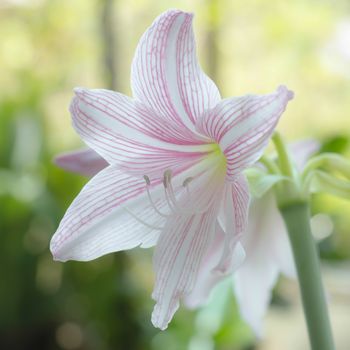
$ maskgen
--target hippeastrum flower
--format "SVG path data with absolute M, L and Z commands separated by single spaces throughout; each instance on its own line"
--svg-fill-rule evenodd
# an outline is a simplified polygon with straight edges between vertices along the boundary
M 293 257 L 286 228 L 281 215 L 277 207 L 276 200 L 271 188 L 276 181 L 281 179 L 277 176 L 271 177 L 265 174 L 266 181 L 261 192 L 262 187 L 258 184 L 260 198 L 255 198 L 250 204 L 247 229 L 242 237 L 241 243 L 246 253 L 246 258 L 233 275 L 233 282 L 234 290 L 242 318 L 250 325 L 258 337 L 262 337 L 262 321 L 270 302 L 273 288 L 278 278 L 281 273 L 288 278 L 296 278 L 296 274 Z M 200 269 L 194 289 L 186 298 L 187 307 L 194 308 L 205 303 L 212 288 L 226 276 L 215 274 L 210 272 L 216 265 L 225 246 L 224 237 L 224 231 L 216 237 L 216 241 L 208 252 Z M 302 170 L 307 161 L 319 148 L 319 144 L 313 140 L 305 140 L 290 145 L 290 151 L 297 169 Z
M 242 171 L 259 159 L 279 119 L 293 93 L 281 85 L 274 93 L 266 95 L 249 95 L 221 100 L 217 87 L 202 71 L 197 60 L 192 25 L 193 15 L 175 10 L 171 10 L 158 17 L 141 38 L 132 64 L 131 81 L 133 98 L 107 90 L 76 89 L 70 109 L 75 129 L 89 147 L 102 156 L 109 165 L 90 180 L 70 206 L 51 241 L 51 250 L 55 259 L 65 261 L 72 259 L 87 261 L 108 253 L 140 246 L 145 248 L 155 245 L 154 266 L 156 277 L 153 297 L 156 302 L 152 317 L 153 324 L 164 330 L 179 306 L 180 299 L 191 292 L 204 257 L 218 235 L 224 234 L 225 246 L 214 270 L 225 272 L 234 261 L 234 251 L 242 252 L 237 246 L 246 224 L 249 195 L 247 183 Z M 221 230 L 218 220 L 219 215 L 226 223 L 225 232 Z

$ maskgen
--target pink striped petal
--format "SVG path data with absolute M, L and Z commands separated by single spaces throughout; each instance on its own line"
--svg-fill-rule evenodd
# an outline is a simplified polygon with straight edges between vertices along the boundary
M 131 130 L 141 133 L 139 136 L 142 142 L 147 137 L 167 143 L 182 145 L 202 144 L 203 140 L 199 135 L 192 132 L 185 133 L 184 130 L 171 120 L 167 120 L 163 118 L 149 106 L 148 101 L 144 103 L 134 100 L 122 94 L 113 91 L 101 89 L 86 89 L 78 88 L 74 90 L 82 103 L 86 106 L 93 110 L 95 114 L 102 116 L 99 120 L 103 126 L 103 119 L 108 119 L 112 129 L 120 132 L 121 129 L 126 131 Z
M 219 204 L 222 199 L 224 187 L 224 179 L 225 173 L 219 168 L 208 167 L 205 172 L 194 178 L 189 187 L 189 197 L 185 196 L 179 198 L 179 206 L 181 213 L 172 216 L 167 222 L 157 243 L 154 258 L 154 267 L 156 275 L 156 282 L 152 297 L 157 301 L 152 315 L 152 323 L 161 329 L 165 329 L 179 306 L 179 300 L 191 291 L 197 278 L 199 269 L 208 250 L 214 238 Z
M 267 95 L 251 95 L 223 100 L 214 108 L 204 114 L 197 124 L 197 130 L 207 136 L 215 140 L 220 146 L 227 159 L 227 179 L 233 181 L 240 172 L 257 161 L 262 154 L 270 138 L 281 115 L 285 109 L 288 102 L 293 96 L 293 93 L 281 85 L 274 93 Z
M 156 247 L 154 259 L 154 263 L 156 275 L 156 285 L 152 296 L 157 302 L 154 308 L 152 316 L 152 322 L 154 326 L 163 330 L 167 328 L 168 324 L 179 306 L 179 302 L 180 298 L 189 293 L 193 288 L 199 269 L 201 263 L 205 254 L 213 239 L 215 228 L 215 222 L 216 216 L 214 211 L 210 211 L 203 214 L 193 215 L 185 217 L 179 216 L 175 216 L 168 222 L 161 235 Z
M 103 169 L 109 165 L 98 153 L 91 149 L 87 148 L 83 149 L 61 154 L 55 157 L 54 162 L 60 167 L 66 170 L 86 176 L 91 177 L 95 175 Z
M 126 96 L 116 93 L 103 90 L 90 90 L 76 89 L 76 96 L 73 100 L 71 106 L 74 127 L 86 143 L 111 164 L 117 164 L 125 171 L 135 175 L 152 174 L 161 175 L 165 170 L 170 168 L 174 171 L 185 168 L 199 160 L 213 147 L 207 144 L 192 145 L 186 144 L 182 145 L 176 144 L 176 138 L 170 139 L 171 131 L 157 133 L 151 126 L 152 113 L 147 113 L 140 103 L 136 103 Z M 202 141 L 193 137 L 198 143 Z M 167 130 L 163 124 L 162 129 Z M 168 138 L 168 142 L 164 141 Z
M 233 183 L 226 183 L 225 188 L 225 194 L 219 216 L 219 220 L 225 231 L 225 240 L 224 247 L 221 258 L 216 268 L 217 271 L 226 274 L 232 265 L 233 252 L 242 235 L 246 231 L 250 196 L 249 188 L 247 181 L 243 175 L 239 175 Z
M 154 245 L 169 216 L 174 214 L 174 208 L 165 192 L 164 177 L 146 181 L 142 176 L 134 177 L 120 171 L 119 167 L 111 165 L 100 172 L 86 185 L 68 209 L 51 241 L 51 250 L 55 258 L 62 261 L 71 260 L 91 260 L 105 254 L 116 251 L 130 249 L 139 245 L 146 247 Z M 214 179 L 216 184 L 218 177 L 212 163 L 206 159 L 182 172 L 174 173 L 167 187 L 171 188 L 175 201 L 182 196 L 187 202 L 180 207 L 185 208 L 188 214 L 206 207 L 212 197 L 212 193 L 207 194 L 207 197 L 203 197 L 203 190 L 197 201 L 187 198 L 192 193 L 197 194 L 202 183 L 206 182 L 211 189 L 217 191 L 221 187 L 210 184 L 209 180 Z M 190 178 L 193 179 L 190 187 L 184 187 L 184 182 Z M 204 205 L 198 202 L 203 199 Z M 220 177 L 223 183 L 223 176 Z
M 139 223 L 122 207 L 126 206 L 140 218 L 156 226 L 163 225 L 165 219 L 154 212 L 147 199 L 145 192 L 146 185 L 143 178 L 134 178 L 124 174 L 114 167 L 110 166 L 96 175 L 83 189 L 68 209 L 51 241 L 50 248 L 55 259 L 60 261 L 75 260 L 90 260 L 111 252 L 128 249 L 141 245 L 153 245 L 158 237 L 158 232 Z
M 240 266 L 244 260 L 245 256 L 245 252 L 242 246 L 239 242 L 235 246 L 231 260 L 231 266 L 226 271 L 226 273 L 219 272 L 216 268 L 222 258 L 226 240 L 225 237 L 225 233 L 220 225 L 217 222 L 216 227 L 216 232 L 214 240 L 210 247 L 201 264 L 197 279 L 196 280 L 194 288 L 185 298 L 185 303 L 188 308 L 193 309 L 203 305 L 207 302 L 210 293 L 216 284 L 217 284 Z
M 220 95 L 216 86 L 202 71 L 197 60 L 194 36 L 192 26 L 193 15 L 176 10 L 169 10 L 158 17 L 144 34 L 139 42 L 132 65 L 132 74 L 131 78 L 133 94 L 135 98 L 148 105 L 166 120 L 174 122 L 183 129 L 184 134 L 188 134 L 188 130 L 193 130 L 195 121 L 206 109 L 214 107 L 220 100 Z

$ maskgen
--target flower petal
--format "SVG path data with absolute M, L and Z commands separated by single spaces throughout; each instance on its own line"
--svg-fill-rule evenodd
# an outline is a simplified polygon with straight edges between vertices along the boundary
M 181 216 L 175 216 L 168 222 L 161 235 L 156 248 L 154 259 L 154 263 L 156 274 L 156 284 L 152 297 L 157 301 L 152 316 L 152 323 L 157 327 L 163 330 L 167 328 L 168 324 L 179 306 L 179 299 L 192 290 L 200 265 L 205 254 L 212 241 L 215 225 L 215 212 L 210 211 L 203 214 L 193 215 L 185 217 Z
M 225 188 L 225 195 L 219 215 L 219 221 L 224 229 L 225 233 L 225 239 L 224 248 L 222 252 L 222 256 L 215 270 L 225 273 L 229 270 L 232 265 L 233 252 L 242 235 L 246 229 L 250 196 L 248 184 L 244 176 L 240 175 L 234 183 L 226 183 Z
M 91 177 L 95 175 L 109 164 L 97 153 L 91 149 L 87 148 L 83 149 L 61 154 L 55 157 L 54 162 L 60 167 L 66 170 L 73 172 L 78 173 L 85 176 Z
M 262 321 L 271 299 L 271 291 L 278 277 L 278 271 L 276 266 L 270 261 L 266 261 L 256 256 L 253 262 L 249 264 L 241 266 L 236 272 L 234 276 L 234 287 L 237 300 L 242 318 L 250 325 L 257 336 L 262 338 Z M 264 265 L 259 265 L 262 261 Z
M 280 86 L 275 93 L 267 95 L 247 95 L 242 97 L 227 99 L 222 101 L 214 108 L 204 114 L 197 124 L 197 130 L 207 136 L 218 142 L 227 160 L 227 176 L 228 180 L 233 181 L 240 172 L 257 161 L 261 156 L 274 129 L 289 100 L 294 96 L 287 88 Z
M 204 144 L 194 145 L 178 145 L 173 139 L 165 141 L 171 133 L 157 133 L 151 126 L 152 113 L 146 113 L 144 107 L 121 94 L 103 90 L 90 90 L 76 89 L 76 96 L 71 103 L 71 110 L 74 126 L 87 145 L 92 148 L 111 164 L 118 164 L 123 170 L 136 175 L 150 174 L 154 173 L 160 175 L 167 169 L 183 168 L 204 156 L 212 149 L 211 145 Z M 167 126 L 161 128 L 167 131 Z M 198 143 L 203 142 L 197 139 Z
M 164 225 L 165 219 L 154 212 L 148 201 L 145 191 L 146 185 L 144 179 L 131 177 L 121 172 L 113 166 L 109 166 L 96 175 L 83 189 L 73 202 L 67 211 L 51 241 L 50 248 L 55 259 L 60 261 L 75 260 L 87 261 L 108 253 L 121 250 L 130 249 L 141 244 L 149 246 L 156 242 L 159 232 L 138 222 L 124 207 L 125 206 L 141 219 L 146 221 L 155 226 Z
M 120 171 L 119 167 L 111 165 L 100 172 L 86 185 L 68 209 L 51 241 L 51 251 L 57 260 L 65 261 L 70 259 L 79 260 L 90 260 L 111 252 L 129 249 L 139 245 L 146 247 L 154 245 L 167 219 L 174 211 L 171 201 L 165 193 L 165 188 L 171 187 L 174 198 L 181 196 L 187 199 L 188 194 L 184 183 L 190 178 L 194 179 L 190 190 L 197 194 L 201 183 L 212 176 L 216 181 L 217 175 L 212 162 L 215 158 L 209 158 L 181 172 L 172 175 L 171 182 L 164 187 L 164 177 L 151 180 L 147 178 L 131 176 Z M 197 200 L 203 200 L 205 204 L 209 203 L 210 196 L 204 197 L 203 190 Z M 204 208 L 196 201 L 192 206 L 195 210 Z M 191 208 L 184 206 L 189 214 Z M 214 185 L 209 187 L 215 189 Z
M 220 273 L 216 268 L 222 258 L 225 245 L 225 233 L 217 222 L 216 227 L 216 232 L 214 240 L 210 247 L 201 264 L 197 279 L 196 280 L 194 288 L 184 299 L 185 303 L 188 308 L 193 309 L 203 305 L 206 303 L 211 292 L 215 285 L 228 276 L 228 274 L 233 272 L 243 263 L 245 256 L 245 252 L 240 242 L 236 244 L 234 249 L 230 268 L 224 273 Z
M 214 107 L 220 100 L 220 95 L 216 86 L 202 71 L 197 60 L 194 35 L 192 28 L 192 14 L 174 10 L 169 10 L 158 17 L 142 37 L 137 48 L 133 62 L 131 79 L 133 96 L 156 111 L 166 120 L 172 121 L 184 129 L 185 134 L 188 130 L 193 130 L 195 121 L 206 109 Z
M 179 300 L 192 290 L 204 257 L 208 250 L 214 238 L 216 221 L 219 204 L 222 199 L 225 174 L 220 167 L 216 169 L 208 168 L 206 172 L 191 181 L 190 198 L 186 196 L 179 198 L 181 213 L 171 216 L 163 229 L 156 247 L 154 258 L 154 267 L 156 275 L 156 283 L 152 296 L 156 303 L 152 316 L 152 323 L 161 329 L 165 329 L 179 306 Z
M 226 183 L 224 189 L 223 202 L 222 200 L 218 219 L 220 224 L 216 229 L 216 234 L 213 242 L 201 265 L 194 289 L 186 298 L 186 303 L 188 307 L 197 307 L 205 302 L 213 286 L 229 274 L 234 272 L 238 266 L 242 263 L 245 257 L 245 252 L 239 241 L 242 234 L 246 229 L 249 203 L 249 190 L 247 182 L 242 174 L 234 183 Z
M 250 209 L 247 233 L 242 238 L 242 243 L 246 251 L 246 259 L 242 265 L 234 275 L 234 288 L 242 316 L 251 326 L 258 336 L 262 336 L 262 319 L 265 314 L 269 304 L 273 287 L 280 272 L 282 272 L 290 277 L 295 276 L 295 268 L 286 230 L 281 216 L 278 211 L 273 194 L 268 194 L 261 199 L 253 202 Z

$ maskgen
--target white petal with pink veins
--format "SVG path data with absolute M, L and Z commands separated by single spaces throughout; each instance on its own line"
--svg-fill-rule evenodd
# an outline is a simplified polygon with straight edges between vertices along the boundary
M 192 26 L 193 15 L 176 10 L 171 10 L 164 13 L 155 20 L 150 28 L 145 32 L 140 41 L 136 51 L 132 66 L 132 75 L 131 79 L 133 94 L 136 99 L 148 104 L 164 118 L 176 122 L 184 131 L 184 135 L 188 134 L 188 130 L 194 130 L 194 124 L 196 120 L 206 109 L 214 107 L 220 100 L 220 95 L 216 86 L 202 71 L 197 60 L 194 36 Z
M 122 170 L 135 175 L 152 174 L 161 175 L 165 170 L 170 168 L 174 171 L 178 168 L 182 170 L 205 156 L 208 152 L 212 150 L 213 146 L 193 137 L 193 142 L 198 144 L 176 144 L 175 140 L 163 141 L 170 136 L 165 133 L 157 135 L 157 131 L 153 129 L 151 121 L 152 115 L 146 113 L 143 107 L 126 96 L 116 93 L 103 90 L 88 90 L 78 89 L 71 105 L 73 124 L 77 131 L 88 146 L 92 148 L 111 164 L 118 164 Z
M 83 189 L 68 209 L 51 241 L 51 251 L 57 260 L 90 260 L 111 252 L 128 249 L 141 245 L 147 247 L 154 245 L 158 238 L 160 232 L 169 218 L 175 211 L 173 205 L 178 195 L 189 196 L 183 184 L 187 179 L 193 178 L 191 185 L 194 194 L 198 192 L 199 183 L 206 180 L 213 172 L 213 165 L 210 159 L 201 162 L 187 170 L 173 175 L 171 182 L 167 186 L 171 186 L 171 193 L 174 197 L 169 198 L 169 191 L 165 191 L 163 176 L 151 181 L 142 177 L 134 177 L 122 172 L 115 166 L 110 166 L 98 173 Z M 192 206 L 187 208 L 189 213 L 200 209 L 200 203 L 195 202 Z M 208 198 L 204 198 L 204 209 L 210 202 Z
M 182 210 L 180 214 L 171 216 L 163 229 L 156 247 L 154 258 L 154 267 L 156 275 L 156 282 L 152 297 L 157 301 L 152 315 L 152 322 L 157 327 L 165 329 L 179 306 L 180 299 L 191 292 L 198 275 L 203 259 L 214 240 L 216 228 L 216 220 L 219 208 L 219 204 L 223 195 L 223 184 L 224 172 L 214 168 L 194 179 L 190 187 L 189 197 L 179 197 L 179 205 Z M 196 209 L 194 213 L 192 208 Z
M 143 244 L 155 243 L 158 237 L 159 232 L 136 221 L 122 206 L 127 202 L 129 208 L 142 219 L 146 220 L 155 227 L 164 224 L 165 219 L 157 215 L 149 205 L 145 191 L 145 181 L 141 178 L 133 178 L 122 173 L 112 165 L 96 175 L 82 190 L 68 209 L 51 241 L 50 247 L 55 259 L 62 261 L 71 260 L 90 260 L 111 252 L 127 249 Z
M 180 298 L 192 290 L 202 259 L 211 243 L 213 239 L 215 224 L 215 213 L 210 212 L 185 217 L 181 216 L 174 217 L 168 222 L 161 235 L 156 248 L 154 259 L 154 263 L 156 275 L 156 284 L 152 296 L 157 302 L 152 315 L 152 323 L 161 329 L 165 329 L 170 321 L 173 315 L 178 308 Z
M 293 96 L 292 92 L 281 86 L 274 93 L 267 95 L 248 95 L 241 97 L 232 98 L 223 100 L 214 108 L 204 113 L 203 117 L 198 120 L 197 125 L 197 130 L 207 136 L 216 140 L 227 159 L 227 178 L 232 181 L 243 170 L 249 166 L 254 164 L 261 156 L 272 134 L 281 115 L 285 109 L 288 102 Z
M 241 265 L 245 257 L 245 252 L 240 242 L 235 245 L 231 259 L 231 266 L 226 269 L 225 273 L 219 272 L 217 269 L 218 264 L 222 258 L 225 247 L 225 234 L 221 226 L 217 222 L 215 237 L 210 247 L 201 264 L 197 278 L 193 289 L 190 294 L 186 295 L 184 302 L 188 308 L 196 308 L 205 304 L 206 303 L 211 292 L 215 285 L 232 273 Z
M 244 176 L 242 175 L 237 177 L 235 182 L 225 184 L 225 192 L 219 214 L 219 221 L 223 228 L 224 228 L 225 236 L 224 248 L 222 252 L 222 256 L 216 268 L 216 270 L 222 273 L 226 273 L 232 265 L 231 259 L 234 255 L 233 252 L 242 235 L 245 232 L 247 224 L 250 196 L 248 184 Z

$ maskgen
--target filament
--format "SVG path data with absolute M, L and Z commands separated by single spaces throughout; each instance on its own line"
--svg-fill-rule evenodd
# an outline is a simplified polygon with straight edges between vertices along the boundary
M 162 230 L 162 227 L 158 227 L 154 225 L 150 224 L 143 220 L 139 218 L 139 217 L 126 207 L 123 207 L 123 209 L 127 212 L 136 220 L 140 223 L 147 227 L 148 227 L 155 230 Z
M 182 184 L 183 192 L 185 195 L 184 201 L 181 200 L 181 204 L 183 202 L 187 204 L 183 209 L 176 195 L 172 182 L 172 173 L 170 168 L 163 173 L 163 180 L 162 178 L 164 194 L 163 200 L 164 199 L 169 209 L 169 213 L 164 213 L 160 210 L 156 200 L 152 197 L 151 188 L 151 181 L 148 175 L 143 176 L 145 182 L 146 188 L 147 197 L 150 205 L 156 214 L 157 214 L 161 217 L 166 219 L 170 217 L 170 215 L 177 215 L 188 214 L 185 208 L 194 207 L 194 203 L 192 197 L 189 187 L 189 185 L 194 179 L 193 177 L 189 177 L 184 180 Z M 137 214 L 133 213 L 129 208 L 123 206 L 123 209 L 129 213 L 133 218 L 143 225 L 149 228 L 156 230 L 162 230 L 162 228 L 155 225 L 149 223 L 140 218 Z M 202 211 L 195 210 L 193 213 L 194 214 L 202 213 Z

